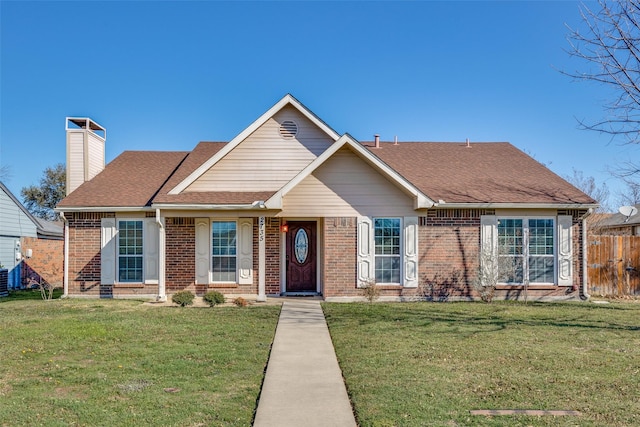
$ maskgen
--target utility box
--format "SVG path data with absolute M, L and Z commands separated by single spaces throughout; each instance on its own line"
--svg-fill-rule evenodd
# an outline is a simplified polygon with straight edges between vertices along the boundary
M 8 297 L 8 270 L 6 269 L 0 269 L 0 297 Z

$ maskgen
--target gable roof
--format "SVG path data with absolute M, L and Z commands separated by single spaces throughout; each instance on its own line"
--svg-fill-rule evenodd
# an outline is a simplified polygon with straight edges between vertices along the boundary
M 174 195 L 179 194 L 226 155 L 255 131 L 274 115 L 288 105 L 293 106 L 308 119 L 335 141 L 340 137 L 338 133 L 329 126 L 290 94 L 287 94 L 279 101 L 239 134 L 233 139 L 222 149 L 182 180 L 177 183 L 168 193 Z
M 271 208 L 278 209 L 282 208 L 282 198 L 291 190 L 323 164 L 340 149 L 344 147 L 348 147 L 380 173 L 401 189 L 414 197 L 414 205 L 416 209 L 421 208 L 428 208 L 433 206 L 434 202 L 431 200 L 416 187 L 404 178 L 393 169 L 389 167 L 370 151 L 366 149 L 349 135 L 345 134 L 306 167 L 295 177 L 265 202 L 266 208 Z
M 268 207 L 279 210 L 282 206 L 282 197 L 312 173 L 341 148 L 346 147 L 405 193 L 414 197 L 415 208 L 428 208 L 434 205 L 446 207 L 588 208 L 597 206 L 597 202 L 532 158 L 508 143 L 479 143 L 403 142 L 399 143 L 381 142 L 377 148 L 373 142 L 359 142 L 347 134 L 340 136 L 292 96 L 288 94 L 244 130 L 230 142 L 201 142 L 190 152 L 173 152 L 135 151 L 125 152 L 105 167 L 103 171 L 92 180 L 83 184 L 57 205 L 60 211 L 87 210 L 126 210 L 164 208 L 197 209 L 228 209 Z M 294 177 L 278 190 L 264 191 L 188 191 L 184 190 L 282 109 L 291 105 L 334 141 Z
M 363 142 L 365 146 L 391 167 L 441 206 L 460 204 L 525 204 L 531 206 L 551 204 L 572 205 L 586 204 L 596 206 L 597 202 L 570 184 L 537 161 L 507 142 L 485 143 L 425 142 L 401 142 L 397 144 L 390 142 L 380 142 L 380 148 L 375 148 L 374 142 Z
M 24 213 L 35 226 L 38 237 L 46 237 L 61 238 L 63 235 L 63 227 L 60 222 L 52 221 L 48 221 L 43 219 L 37 218 L 27 210 L 24 206 L 2 182 L 0 182 L 0 190 L 2 190 L 17 207 L 18 209 Z

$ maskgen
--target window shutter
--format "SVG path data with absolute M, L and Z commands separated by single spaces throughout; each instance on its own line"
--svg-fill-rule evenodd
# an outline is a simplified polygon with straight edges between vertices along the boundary
M 359 217 L 357 227 L 357 277 L 358 281 L 357 286 L 361 287 L 367 283 L 370 279 L 374 279 L 374 258 L 373 235 L 373 229 L 372 220 L 367 217 Z
M 115 283 L 116 265 L 116 259 L 117 235 L 116 222 L 115 218 L 101 218 L 101 284 L 108 285 Z
M 483 215 L 481 218 L 481 241 L 479 257 L 480 267 L 482 270 L 482 276 L 486 279 L 492 279 L 497 278 L 498 272 L 498 264 L 497 259 L 498 253 L 497 248 L 498 244 L 497 239 L 497 227 L 498 223 L 497 216 L 493 215 Z
M 144 267 L 143 271 L 144 275 L 144 282 L 148 284 L 157 284 L 159 275 L 159 230 L 155 218 L 145 218 L 143 235 L 144 239 L 143 247 L 144 259 Z
M 418 234 L 418 217 L 404 217 L 404 287 L 417 287 L 418 285 Z
M 558 286 L 573 286 L 573 252 L 572 229 L 572 216 L 568 215 L 558 215 Z
M 240 218 L 238 222 L 238 266 L 238 284 L 253 284 L 253 218 Z
M 209 284 L 210 248 L 210 220 L 207 218 L 195 218 L 195 280 L 196 284 Z

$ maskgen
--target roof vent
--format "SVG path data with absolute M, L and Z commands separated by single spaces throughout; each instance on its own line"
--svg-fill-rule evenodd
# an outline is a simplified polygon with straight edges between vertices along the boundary
M 298 128 L 297 124 L 293 121 L 289 120 L 286 120 L 281 123 L 279 130 L 281 137 L 285 139 L 291 139 L 295 138 L 298 132 Z

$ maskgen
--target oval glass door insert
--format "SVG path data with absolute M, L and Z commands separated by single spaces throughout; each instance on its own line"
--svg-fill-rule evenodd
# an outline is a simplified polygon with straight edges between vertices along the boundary
M 309 241 L 308 236 L 305 230 L 301 228 L 297 231 L 294 242 L 295 246 L 295 254 L 297 261 L 301 264 L 305 262 L 307 258 L 308 254 L 308 247 Z

